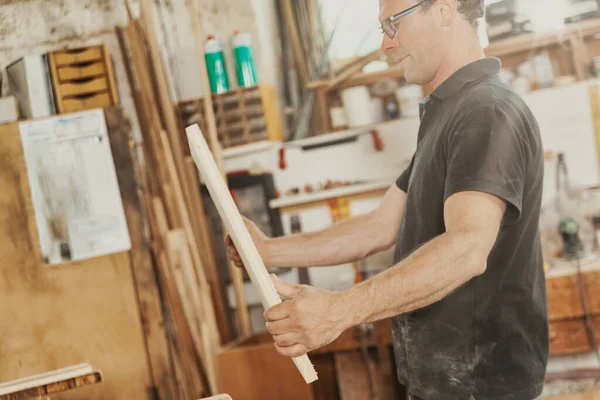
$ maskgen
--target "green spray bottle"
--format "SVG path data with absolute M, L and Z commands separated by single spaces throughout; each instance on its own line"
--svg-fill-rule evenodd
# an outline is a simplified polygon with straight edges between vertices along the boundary
M 208 36 L 204 47 L 207 70 L 212 93 L 222 93 L 228 91 L 230 87 L 223 50 L 218 40 L 213 35 Z
M 257 80 L 255 67 L 253 59 L 251 37 L 250 33 L 240 33 L 236 31 L 234 33 L 232 42 L 234 51 L 234 56 L 236 64 L 236 74 L 239 87 L 247 87 L 257 85 Z

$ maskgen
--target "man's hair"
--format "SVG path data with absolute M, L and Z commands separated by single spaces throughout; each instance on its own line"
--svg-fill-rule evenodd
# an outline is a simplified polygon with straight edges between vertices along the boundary
M 458 4 L 458 11 L 464 15 L 466 19 L 472 26 L 477 27 L 478 19 L 484 17 L 485 13 L 485 0 L 457 0 Z M 437 0 L 432 0 L 424 4 L 426 10 Z

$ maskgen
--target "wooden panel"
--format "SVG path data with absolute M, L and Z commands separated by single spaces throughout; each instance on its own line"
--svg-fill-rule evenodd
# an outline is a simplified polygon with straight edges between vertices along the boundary
M 77 82 L 65 83 L 61 84 L 61 94 L 65 97 L 86 94 L 102 92 L 108 90 L 108 83 L 105 77 L 94 78 L 81 82 Z
M 593 350 L 587 332 L 584 318 L 579 320 L 556 321 L 550 323 L 550 355 L 559 355 L 581 353 L 587 352 Z M 600 342 L 600 316 L 593 318 L 593 324 L 596 334 L 596 341 Z
M 267 309 L 281 303 L 281 299 L 276 291 L 253 241 L 230 194 L 224 179 L 221 175 L 216 163 L 198 126 L 194 125 L 185 129 L 189 140 L 191 153 L 218 211 L 220 216 L 239 252 L 250 278 L 260 297 L 263 307 Z M 317 380 L 317 375 L 307 356 L 303 356 L 292 358 L 307 383 Z
M 81 63 L 93 61 L 102 60 L 103 56 L 102 50 L 102 46 L 94 46 L 94 47 L 71 49 L 53 52 L 54 58 L 57 66 L 67 65 Z
M 104 62 L 93 62 L 95 63 L 88 64 L 81 66 L 70 66 L 58 68 L 57 72 L 60 81 L 78 80 L 79 79 L 101 76 L 106 75 L 106 70 Z
M 97 93 L 99 94 L 87 95 L 62 100 L 62 112 L 68 113 L 80 111 L 97 108 L 103 108 L 112 105 L 111 98 L 109 93 Z
M 549 317 L 551 321 L 576 317 L 580 317 L 584 315 L 581 300 L 578 276 L 577 274 L 562 276 L 546 278 L 548 301 L 548 309 Z M 600 314 L 600 294 L 597 289 L 600 288 L 600 271 L 590 271 L 583 274 L 584 290 L 588 311 L 592 314 Z
M 217 357 L 217 363 L 219 382 L 219 391 L 227 393 L 234 399 L 253 400 L 278 399 L 293 400 L 313 400 L 312 386 L 306 384 L 288 357 L 281 356 L 276 350 L 272 343 L 254 346 L 235 348 L 223 351 Z
M 17 124 L 0 126 L 0 209 L 0 290 L 2 297 L 0 305 L 0 352 L 3 361 L 0 365 L 0 382 L 86 362 L 102 371 L 104 383 L 53 396 L 53 400 L 72 399 L 149 399 L 152 391 L 148 366 L 146 362 L 142 327 L 134 288 L 129 253 L 122 253 L 51 267 L 40 265 L 40 252 L 23 154 Z

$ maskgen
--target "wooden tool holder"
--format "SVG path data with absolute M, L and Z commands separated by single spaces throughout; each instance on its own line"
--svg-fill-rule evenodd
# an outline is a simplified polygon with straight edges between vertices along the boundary
M 48 53 L 48 60 L 57 113 L 61 114 L 96 108 L 102 108 L 118 104 L 119 99 L 109 52 L 105 45 L 59 50 Z
M 259 85 L 254 87 L 236 89 L 220 94 L 212 94 L 219 141 L 225 148 L 266 140 L 282 140 L 282 126 L 281 119 L 277 105 L 275 89 L 269 85 Z M 210 143 L 207 131 L 204 109 L 203 98 L 198 98 L 178 103 L 178 111 L 182 126 L 188 126 L 198 123 L 205 134 L 205 139 Z

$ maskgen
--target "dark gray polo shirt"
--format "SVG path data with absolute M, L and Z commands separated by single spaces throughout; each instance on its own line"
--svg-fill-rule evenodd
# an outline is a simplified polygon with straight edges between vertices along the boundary
M 444 203 L 449 196 L 462 191 L 478 191 L 492 194 L 506 201 L 508 207 L 496 243 L 489 256 L 486 272 L 463 285 L 443 299 L 427 307 L 394 318 L 394 347 L 400 382 L 406 385 L 411 393 L 426 400 L 475 398 L 488 400 L 505 399 L 531 400 L 541 394 L 548 356 L 548 326 L 545 281 L 539 231 L 539 221 L 542 193 L 543 169 L 543 149 L 536 120 L 522 99 L 500 80 L 498 73 L 502 64 L 495 58 L 486 58 L 463 67 L 437 88 L 423 103 L 417 149 L 410 166 L 398 179 L 397 186 L 407 193 L 407 202 L 396 245 L 395 262 L 402 260 L 422 245 L 445 232 Z

